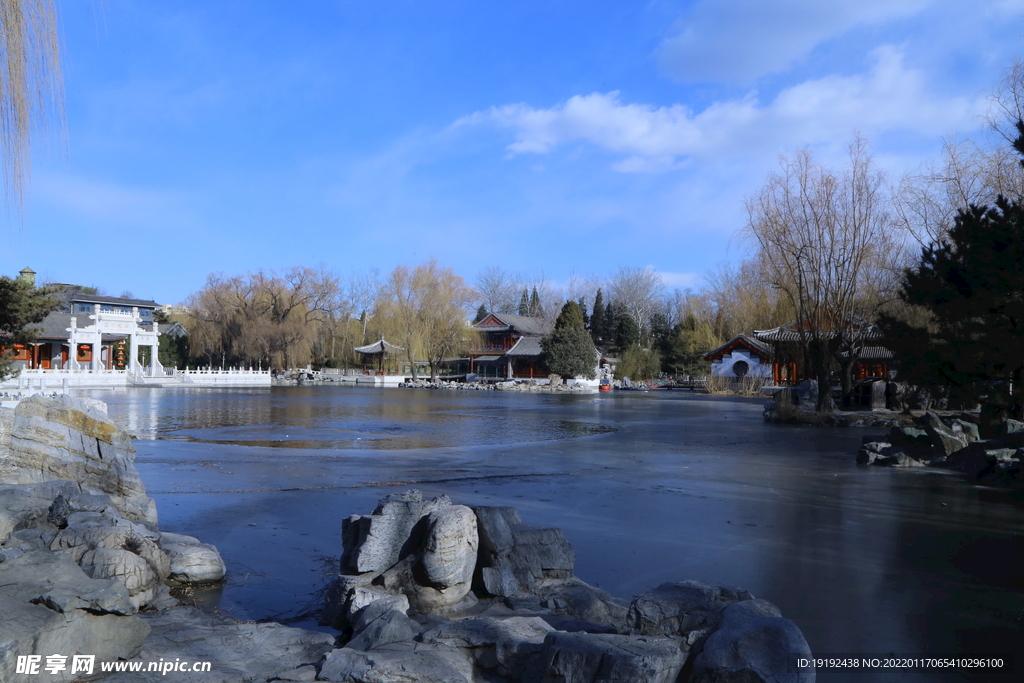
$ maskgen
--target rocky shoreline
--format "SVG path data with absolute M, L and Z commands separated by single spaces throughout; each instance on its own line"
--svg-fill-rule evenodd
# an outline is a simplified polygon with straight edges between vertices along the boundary
M 341 571 L 329 590 L 321 622 L 339 629 L 343 646 L 328 652 L 318 670 L 318 680 L 361 683 L 406 681 L 410 671 L 423 683 L 471 683 L 475 681 L 533 681 L 549 683 L 677 683 L 814 681 L 814 669 L 795 669 L 793 658 L 811 654 L 800 629 L 773 605 L 742 590 L 692 581 L 667 583 L 625 602 L 583 582 L 573 574 L 575 553 L 559 529 L 540 529 L 523 524 L 515 508 L 454 505 L 445 495 L 425 501 L 417 490 L 383 498 L 371 515 L 353 515 L 344 520 Z
M 1024 488 L 1024 422 L 1005 420 L 994 426 L 995 435 L 983 440 L 978 422 L 979 416 L 969 413 L 943 417 L 929 410 L 911 426 L 892 427 L 888 435 L 865 436 L 855 459 L 858 464 L 901 468 L 938 467 L 961 472 L 970 480 L 987 485 Z
M 22 399 L 15 408 L 0 408 L 0 612 L 0 681 L 35 681 L 42 675 L 52 682 L 100 678 L 102 662 L 209 661 L 212 670 L 201 673 L 174 672 L 175 681 L 220 681 L 263 680 L 307 661 L 316 661 L 334 642 L 330 635 L 264 624 L 243 624 L 182 605 L 170 594 L 175 586 L 206 585 L 224 578 L 225 566 L 216 548 L 190 536 L 158 531 L 156 503 L 148 497 L 134 465 L 135 452 L 128 434 L 109 421 L 102 402 L 68 397 L 45 398 L 37 395 Z M 143 682 L 169 679 L 160 670 L 109 674 L 103 680 Z M 73 655 L 94 655 L 93 672 L 72 672 Z M 62 658 L 52 672 L 42 668 L 52 654 Z M 29 669 L 31 657 L 37 657 L 35 674 Z
M 560 378 L 556 381 L 551 381 L 542 383 L 536 380 L 509 380 L 498 382 L 468 382 L 439 380 L 433 381 L 421 379 L 417 380 L 409 380 L 397 385 L 400 388 L 429 389 L 443 389 L 465 391 L 505 391 L 531 393 L 598 393 L 598 388 L 589 384 L 579 383 L 570 384 L 561 382 Z
M 338 573 L 327 592 L 321 619 L 336 635 L 264 623 L 245 623 L 176 603 L 171 588 L 220 581 L 226 570 L 216 549 L 192 537 L 159 531 L 155 506 L 138 477 L 130 437 L 108 419 L 102 403 L 61 396 L 55 399 L 33 396 L 0 411 L 0 661 L 0 681 L 34 681 L 40 676 L 18 671 L 32 657 L 95 655 L 96 671 L 71 673 L 70 666 L 46 675 L 48 680 L 175 681 L 328 681 L 366 683 L 409 681 L 691 682 L 814 681 L 814 669 L 794 669 L 792 657 L 811 653 L 800 630 L 772 605 L 742 590 L 689 581 L 665 584 L 626 603 L 574 576 L 575 553 L 560 530 L 526 527 L 514 508 L 458 506 L 443 496 L 426 501 L 415 491 L 387 496 L 370 515 L 353 515 L 342 522 L 343 546 Z M 160 663 L 165 669 L 100 673 L 101 662 Z M 207 671 L 165 670 L 169 662 L 208 662 Z

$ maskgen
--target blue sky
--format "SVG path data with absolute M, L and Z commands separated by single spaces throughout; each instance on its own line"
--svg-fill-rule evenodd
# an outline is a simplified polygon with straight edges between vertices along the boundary
M 445 1 L 61 0 L 68 139 L 37 146 L 25 217 L 6 226 L 0 273 L 13 274 L 28 265 L 45 277 L 176 304 L 201 287 L 208 273 L 325 265 L 342 273 L 437 258 L 470 281 L 486 265 L 539 274 L 563 284 L 573 275 L 609 275 L 621 265 L 654 267 L 670 287 L 693 285 L 714 265 L 744 256 L 735 234 L 744 222 L 743 202 L 777 166 L 779 154 L 804 146 L 837 165 L 854 131 L 864 134 L 892 180 L 938 154 L 944 138 L 978 133 L 988 93 L 1021 50 L 1024 0 L 789 0 L 514 2 Z

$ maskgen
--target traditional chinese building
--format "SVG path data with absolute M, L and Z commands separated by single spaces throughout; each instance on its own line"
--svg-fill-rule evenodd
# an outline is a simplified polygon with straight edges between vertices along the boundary
M 548 371 L 540 361 L 540 339 L 553 331 L 553 323 L 544 318 L 492 313 L 472 326 L 479 336 L 468 355 L 468 372 L 482 378 L 512 379 L 531 378 L 538 379 L 547 377 Z
M 776 386 L 795 385 L 806 379 L 813 379 L 812 373 L 804 367 L 800 345 L 804 334 L 809 329 L 805 322 L 803 332 L 797 320 L 775 328 L 753 332 L 756 339 L 771 348 L 772 379 Z M 892 352 L 878 343 L 883 339 L 882 330 L 862 319 L 854 318 L 848 324 L 844 334 L 854 347 L 841 352 L 846 358 L 852 352 L 858 356 L 852 367 L 852 377 L 854 381 L 873 379 L 889 379 L 895 363 Z M 838 333 L 834 330 L 823 330 L 822 334 L 827 338 L 834 338 Z
M 69 285 L 56 295 L 62 303 L 37 326 L 40 330 L 34 343 L 13 346 L 15 366 L 32 370 L 86 369 L 95 371 L 125 369 L 137 372 L 142 369 L 138 359 L 139 348 L 148 348 L 149 362 L 146 369 L 152 374 L 164 374 L 158 358 L 159 326 L 154 320 L 153 313 L 159 305 L 155 301 L 89 294 Z
M 711 363 L 711 375 L 718 377 L 740 378 L 747 377 L 767 378 L 773 376 L 772 350 L 765 342 L 740 334 L 702 357 Z

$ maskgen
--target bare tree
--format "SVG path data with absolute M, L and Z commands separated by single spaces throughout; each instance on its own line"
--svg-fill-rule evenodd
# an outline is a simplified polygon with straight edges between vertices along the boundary
M 957 139 L 944 143 L 941 163 L 926 163 L 916 172 L 903 177 L 894 196 L 893 208 L 895 217 L 919 246 L 928 246 L 943 238 L 953 222 L 958 211 L 970 205 L 991 205 L 998 196 L 1016 197 L 1024 195 L 1024 175 L 1017 156 L 1003 144 L 991 148 L 986 141 L 979 142 L 967 139 Z
M 314 345 L 338 310 L 338 280 L 329 271 L 296 267 L 279 276 L 271 271 L 258 270 L 243 277 L 226 278 L 222 275 L 209 275 L 206 287 L 190 297 L 188 304 L 190 312 L 189 326 L 192 352 L 195 357 L 205 356 L 210 365 L 220 362 L 266 363 L 270 367 L 286 367 L 310 362 Z
M 361 339 L 358 345 L 365 345 L 368 319 L 377 298 L 381 285 L 381 278 L 379 269 L 373 268 L 366 271 L 354 273 L 350 276 L 348 291 L 354 314 L 358 312 L 361 322 Z
M 684 305 L 686 310 L 679 319 L 690 313 L 699 321 L 708 322 L 719 338 L 726 340 L 739 334 L 773 327 L 794 317 L 796 313 L 789 298 L 780 289 L 766 285 L 766 279 L 759 260 L 753 257 L 738 264 L 722 264 L 706 275 L 706 287 L 699 293 L 686 298 Z
M 475 281 L 478 300 L 486 308 L 489 313 L 513 313 L 517 311 L 521 291 L 523 286 L 519 277 L 506 271 L 500 267 L 491 265 L 485 268 L 478 274 Z
M 609 285 L 610 299 L 624 305 L 629 315 L 636 324 L 642 335 L 647 334 L 651 317 L 657 308 L 664 291 L 662 279 L 652 267 L 634 267 L 620 266 L 617 272 L 611 279 Z
M 800 151 L 791 159 L 783 158 L 781 172 L 771 175 L 761 191 L 747 199 L 748 221 L 745 232 L 758 249 L 766 283 L 779 289 L 790 301 L 796 313 L 796 330 L 806 363 L 819 383 L 817 411 L 831 411 L 830 376 L 833 365 L 839 363 L 844 390 L 849 391 L 849 371 L 864 345 L 865 326 L 859 321 L 870 316 L 869 306 L 877 305 L 879 293 L 894 285 L 892 267 L 888 260 L 896 238 L 883 176 L 873 165 L 864 140 L 857 136 L 848 148 L 849 160 L 846 170 L 838 174 L 815 163 L 807 150 Z
M 411 270 L 406 266 L 397 266 L 382 284 L 374 310 L 375 323 L 383 333 L 390 336 L 394 343 L 405 348 L 406 357 L 411 367 L 413 379 L 418 378 L 417 359 L 427 359 L 431 368 L 431 378 L 435 379 L 442 360 L 461 351 L 469 340 L 466 309 L 474 300 L 474 292 L 449 268 L 441 268 L 436 261 L 431 260 Z

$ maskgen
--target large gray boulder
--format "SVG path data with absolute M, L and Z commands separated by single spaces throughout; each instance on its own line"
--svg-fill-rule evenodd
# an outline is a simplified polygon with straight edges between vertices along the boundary
M 157 521 L 155 503 L 148 497 L 134 464 L 135 452 L 129 435 L 109 420 L 101 402 L 73 398 L 65 395 L 52 399 L 36 395 L 21 400 L 13 411 L 0 411 L 0 431 L 3 435 L 0 445 L 0 484 L 27 484 L 64 480 L 77 482 L 81 492 L 108 495 L 121 516 L 155 525 Z
M 191 536 L 162 532 L 160 536 L 160 546 L 169 558 L 169 578 L 173 581 L 184 583 L 203 583 L 219 581 L 226 575 L 226 567 L 216 547 L 210 544 L 206 544 Z
M 540 617 L 521 617 L 514 616 L 502 618 L 487 617 L 466 619 L 439 624 L 425 631 L 420 637 L 423 643 L 459 648 L 472 657 L 479 668 L 493 672 L 500 676 L 518 680 L 532 664 L 537 664 L 544 646 L 544 638 L 555 629 Z
M 379 575 L 369 573 L 358 575 L 338 575 L 328 587 L 324 608 L 321 613 L 320 624 L 332 627 L 344 632 L 351 631 L 359 612 L 366 607 L 378 601 L 385 601 L 404 612 L 409 610 L 410 604 L 406 595 L 400 591 L 392 592 L 380 586 L 373 585 L 373 581 Z
M 136 610 L 123 583 L 112 580 L 97 580 L 88 577 L 68 554 L 37 550 L 2 561 L 0 567 L 0 681 L 17 681 L 15 670 L 18 656 L 45 654 L 93 654 L 98 661 L 132 657 L 137 654 L 150 630 L 145 622 L 133 614 Z M 54 675 L 46 674 L 48 681 L 66 681 L 73 680 L 68 670 Z
M 345 646 L 350 648 L 364 651 L 373 649 L 379 646 L 411 639 L 420 631 L 419 625 L 409 617 L 393 597 L 389 600 L 381 600 L 371 603 L 359 612 L 354 625 L 354 635 Z
M 695 658 L 689 683 L 814 683 L 815 673 L 813 669 L 798 669 L 793 666 L 793 659 L 800 657 L 811 658 L 811 652 L 799 628 L 791 621 L 782 617 L 777 607 L 765 601 L 754 599 L 733 604 L 723 610 L 719 626 L 706 640 L 701 651 Z
M 931 439 L 934 447 L 943 455 L 948 457 L 966 447 L 968 443 L 968 437 L 961 431 L 956 431 L 944 424 L 936 413 L 929 411 L 923 416 L 923 426 Z
M 458 505 L 451 505 L 429 513 L 426 518 L 426 531 L 421 560 L 425 582 L 432 587 L 444 589 L 460 586 L 468 593 L 477 559 L 478 539 L 476 517 L 469 507 Z
M 558 615 L 567 616 L 587 625 L 586 630 L 596 632 L 624 632 L 627 621 L 630 603 L 614 597 L 606 591 L 588 584 L 575 577 L 546 588 L 539 589 L 537 594 L 541 599 L 541 606 Z
M 542 669 L 542 683 L 676 683 L 686 659 L 681 637 L 635 636 L 612 634 L 569 633 L 556 631 L 545 636 Z
M 283 626 L 275 623 L 245 623 L 220 615 L 204 613 L 195 608 L 179 606 L 174 608 L 142 615 L 143 621 L 151 631 L 135 660 L 145 662 L 165 661 L 210 662 L 210 671 L 191 671 L 119 673 L 103 679 L 112 683 L 166 683 L 171 680 L 177 683 L 194 683 L 263 681 L 307 665 L 317 664 L 333 647 L 334 637 L 328 634 Z
M 341 562 L 342 570 L 358 573 L 382 572 L 392 567 L 410 548 L 406 546 L 417 523 L 430 512 L 452 505 L 446 495 L 424 502 L 419 491 L 412 490 L 401 494 L 392 494 L 381 500 L 371 515 L 353 515 L 342 521 L 343 552 Z
M 574 550 L 559 528 L 537 528 L 523 524 L 515 508 L 476 506 L 472 508 L 477 517 L 480 539 L 477 586 L 492 595 L 507 597 L 534 590 L 538 585 L 572 578 L 575 560 Z
M 743 590 L 717 586 L 698 581 L 689 581 L 666 583 L 649 592 L 634 597 L 628 612 L 627 623 L 630 633 L 650 635 L 681 636 L 687 648 L 699 643 L 717 627 L 723 610 L 731 604 L 752 599 L 751 593 Z
M 344 648 L 334 650 L 326 655 L 317 679 L 345 683 L 475 683 L 472 659 L 461 650 L 415 643 L 395 643 L 367 652 Z

